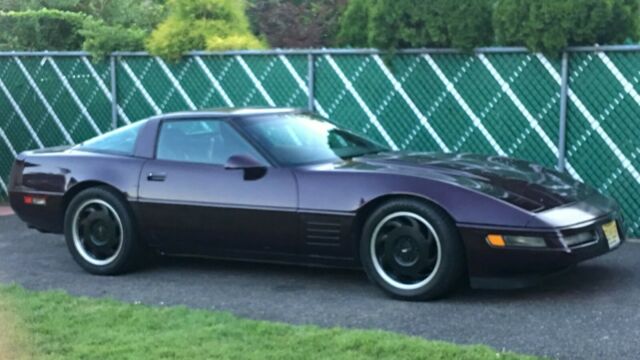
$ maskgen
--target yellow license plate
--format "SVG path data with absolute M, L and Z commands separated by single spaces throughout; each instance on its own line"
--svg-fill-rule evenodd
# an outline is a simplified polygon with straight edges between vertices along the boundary
M 602 228 L 608 242 L 609 248 L 613 248 L 614 247 L 620 243 L 620 238 L 617 227 L 616 221 L 615 220 L 602 225 Z

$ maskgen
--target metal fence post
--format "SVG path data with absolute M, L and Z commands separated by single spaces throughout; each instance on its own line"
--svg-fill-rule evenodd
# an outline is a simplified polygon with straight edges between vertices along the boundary
M 566 50 L 562 55 L 561 68 L 561 78 L 560 101 L 560 105 L 558 143 L 558 162 L 557 166 L 558 170 L 564 172 L 566 167 L 566 161 L 565 157 L 566 153 L 566 136 L 567 114 L 567 101 L 569 84 L 568 83 L 568 68 L 569 64 L 568 53 Z
M 307 80 L 308 94 L 308 103 L 307 107 L 310 112 L 314 112 L 315 108 L 314 106 L 315 100 L 315 95 L 314 91 L 315 83 L 315 58 L 314 54 L 310 53 L 307 55 L 308 65 L 308 76 Z
M 117 92 L 116 55 L 111 54 L 110 59 L 110 74 L 111 96 L 111 117 L 112 123 L 111 125 L 112 129 L 117 129 L 117 124 L 118 114 L 117 109 L 118 105 Z

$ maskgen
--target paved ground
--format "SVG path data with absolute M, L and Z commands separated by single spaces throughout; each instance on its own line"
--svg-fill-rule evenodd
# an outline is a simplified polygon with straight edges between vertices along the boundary
M 241 316 L 300 324 L 362 328 L 378 328 L 465 344 L 483 343 L 502 349 L 566 359 L 636 359 L 640 351 L 640 244 L 627 244 L 614 253 L 585 263 L 572 271 L 536 288 L 517 291 L 483 291 L 463 290 L 452 298 L 430 303 L 413 303 L 390 300 L 370 284 L 362 272 L 182 259 L 170 259 L 143 271 L 119 277 L 97 277 L 86 274 L 71 261 L 61 236 L 43 235 L 28 229 L 14 216 L 0 217 L 0 282 L 20 284 L 31 289 L 63 289 L 73 294 L 100 297 L 110 297 L 127 301 L 162 305 L 179 304 L 201 308 L 230 311 Z

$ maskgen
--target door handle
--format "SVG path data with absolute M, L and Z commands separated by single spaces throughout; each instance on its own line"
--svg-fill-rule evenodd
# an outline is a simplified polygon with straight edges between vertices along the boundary
M 150 172 L 149 174 L 148 172 L 147 179 L 149 181 L 156 181 L 161 182 L 165 180 L 166 178 L 166 173 L 158 173 Z

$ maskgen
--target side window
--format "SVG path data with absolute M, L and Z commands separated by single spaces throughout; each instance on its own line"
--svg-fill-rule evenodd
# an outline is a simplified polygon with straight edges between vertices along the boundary
M 163 122 L 158 139 L 156 158 L 162 160 L 168 160 L 219 165 L 224 165 L 230 156 L 243 154 L 252 156 L 258 160 L 267 163 L 265 159 L 243 138 L 228 124 L 223 121 L 215 120 L 175 120 Z
M 86 141 L 76 147 L 79 149 L 89 150 L 120 154 L 132 155 L 134 151 L 135 143 L 140 130 L 145 121 L 141 121 L 122 127 Z

